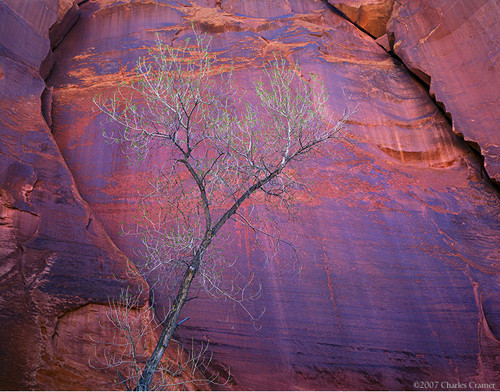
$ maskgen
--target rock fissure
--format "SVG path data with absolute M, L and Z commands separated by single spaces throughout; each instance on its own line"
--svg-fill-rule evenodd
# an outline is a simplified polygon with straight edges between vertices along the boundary
M 350 18 L 339 8 L 334 5 L 328 0 L 323 0 L 328 6 L 332 12 L 336 13 L 338 15 L 347 21 L 348 21 L 354 25 L 358 29 L 375 40 L 377 38 L 361 26 Z
M 40 215 L 32 211 L 26 210 L 16 206 L 12 204 L 7 202 L 8 203 L 3 203 L 3 204 L 6 208 L 23 213 L 25 213 L 37 218 L 40 218 Z

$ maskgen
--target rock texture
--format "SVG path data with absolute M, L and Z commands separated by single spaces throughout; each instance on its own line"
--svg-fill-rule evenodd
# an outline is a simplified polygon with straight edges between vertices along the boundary
M 384 35 L 386 31 L 386 25 L 391 15 L 393 6 L 393 0 L 343 0 L 339 1 L 333 0 L 328 0 L 328 2 L 341 12 L 351 21 L 376 38 L 378 38 Z
M 500 82 L 500 55 L 498 49 L 498 38 L 500 34 L 500 28 L 497 22 L 500 11 L 499 2 L 492 0 L 462 0 L 451 2 L 440 0 L 420 1 L 396 1 L 391 19 L 388 25 L 388 31 L 392 37 L 394 51 L 405 63 L 408 67 L 430 85 L 430 92 L 443 107 L 453 122 L 453 130 L 475 146 L 484 157 L 484 165 L 490 177 L 498 182 L 500 177 L 500 135 L 498 131 L 498 124 L 500 120 L 498 87 Z
M 201 341 L 210 340 L 216 366 L 231 366 L 235 389 L 411 389 L 418 380 L 484 381 L 498 383 L 499 328 L 497 307 L 499 283 L 499 202 L 497 192 L 481 174 L 482 166 L 473 152 L 455 134 L 426 91 L 404 68 L 366 35 L 331 11 L 322 1 L 259 2 L 255 1 L 157 1 L 141 2 L 93 0 L 82 5 L 81 19 L 56 50 L 56 67 L 49 80 L 53 90 L 53 133 L 81 192 L 116 243 L 129 255 L 135 244 L 131 238 L 118 238 L 120 224 L 131 220 L 137 198 L 135 187 L 143 185 L 149 166 L 128 167 L 118 147 L 106 145 L 101 134 L 103 117 L 93 111 L 92 98 L 98 94 L 111 94 L 119 80 L 130 75 L 138 57 L 146 54 L 157 31 L 165 42 L 176 42 L 192 35 L 190 23 L 213 36 L 213 47 L 222 61 L 235 61 L 237 84 L 243 89 L 261 77 L 262 59 L 277 50 L 323 80 L 331 94 L 331 110 L 340 115 L 345 106 L 358 107 L 349 127 L 356 144 L 338 144 L 333 157 L 323 157 L 300 168 L 301 173 L 312 179 L 312 199 L 303 196 L 297 221 L 288 222 L 278 214 L 299 251 L 301 274 L 286 272 L 292 256 L 285 250 L 274 262 L 265 263 L 265 257 L 248 228 L 232 226 L 233 238 L 226 250 L 239 258 L 238 269 L 255 274 L 265 293 L 254 310 L 267 309 L 256 330 L 240 310 L 229 311 L 227 304 L 203 298 L 190 303 L 184 314 L 192 316 L 180 334 Z
M 106 337 L 99 323 L 95 312 L 87 312 L 89 304 L 107 303 L 108 297 L 118 298 L 122 287 L 138 284 L 126 276 L 126 258 L 113 244 L 87 204 L 80 196 L 68 167 L 61 155 L 43 115 L 44 98 L 50 103 L 50 94 L 44 92 L 46 86 L 42 77 L 50 71 L 52 35 L 55 42 L 59 41 L 78 16 L 78 6 L 72 2 L 52 1 L 22 2 L 9 0 L 0 2 L 0 285 L 0 388 L 9 390 L 26 389 L 94 389 L 101 383 L 110 383 L 110 373 L 101 374 L 89 368 L 84 353 L 91 350 L 92 344 L 87 334 L 80 334 L 77 326 L 85 318 L 97 335 Z M 60 320 L 75 317 L 70 336 L 62 336 Z M 78 353 L 78 359 L 67 355 L 68 350 Z
M 131 76 L 137 58 L 153 45 L 155 34 L 174 44 L 192 35 L 191 24 L 213 36 L 212 47 L 222 62 L 234 62 L 236 83 L 253 100 L 250 82 L 261 78 L 263 60 L 277 51 L 320 77 L 330 93 L 330 110 L 339 117 L 346 106 L 356 108 L 349 127 L 353 143 L 338 143 L 331 154 L 296 168 L 300 174 L 311 180 L 311 195 L 301 195 L 295 221 L 279 213 L 264 213 L 270 225 L 278 223 L 296 245 L 299 269 L 290 250 L 284 249 L 272 260 L 266 262 L 266 242 L 258 248 L 253 233 L 247 227 L 231 226 L 232 240 L 226 247 L 227 254 L 238 257 L 237 268 L 263 285 L 263 297 L 251 305 L 256 314 L 265 307 L 265 315 L 253 324 L 241 310 L 202 296 L 187 306 L 180 338 L 211 343 L 214 372 L 230 365 L 234 389 L 412 389 L 415 381 L 500 383 L 500 317 L 499 310 L 500 268 L 500 204 L 497 190 L 492 186 L 477 155 L 459 138 L 420 82 L 366 34 L 318 0 L 263 1 L 259 0 L 158 0 L 154 1 L 90 0 L 80 4 L 81 17 L 55 50 L 47 91 L 40 75 L 50 49 L 49 33 L 61 37 L 56 21 L 69 25 L 76 8 L 70 3 L 60 2 L 69 12 L 64 17 L 56 1 L 44 0 L 39 7 L 17 8 L 7 2 L 0 3 L 0 67 L 1 121 L 0 180 L 2 199 L 0 234 L 2 292 L 1 296 L 0 385 L 5 389 L 29 388 L 64 389 L 88 388 L 97 384 L 87 373 L 87 342 L 82 336 L 94 329 L 104 310 L 98 306 L 121 288 L 111 276 L 123 274 L 125 258 L 114 245 L 133 258 L 134 238 L 118 236 L 122 222 L 130 223 L 137 206 L 137 187 L 144 186 L 153 162 L 134 167 L 128 166 L 119 146 L 106 145 L 101 133 L 105 119 L 93 109 L 92 97 L 111 94 L 120 80 Z M 453 12 L 444 18 L 448 24 L 467 26 L 481 14 Z M 495 57 L 495 36 L 483 30 L 477 34 Z M 470 65 L 463 81 L 482 80 L 483 68 Z M 456 126 L 458 117 L 432 86 L 438 100 L 444 102 Z M 493 135 L 486 126 L 474 128 L 476 135 Z M 444 46 L 432 56 L 437 64 L 445 54 Z M 448 48 L 469 38 L 458 34 Z M 396 44 L 402 34 L 392 28 Z M 466 116 L 468 109 L 458 108 L 456 112 Z M 443 73 L 443 80 L 455 83 L 453 79 Z M 487 5 L 498 16 L 497 5 Z M 403 7 L 394 12 L 402 18 Z M 52 135 L 45 121 L 52 122 Z

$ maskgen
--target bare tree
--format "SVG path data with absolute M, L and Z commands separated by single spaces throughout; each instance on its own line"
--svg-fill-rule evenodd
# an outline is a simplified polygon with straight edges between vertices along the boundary
M 134 293 L 129 289 L 124 289 L 118 299 L 110 300 L 105 319 L 99 322 L 100 329 L 107 337 L 103 339 L 98 336 L 89 336 L 94 343 L 94 352 L 89 359 L 89 365 L 94 369 L 106 371 L 112 370 L 115 374 L 114 380 L 103 386 L 106 390 L 114 389 L 118 386 L 124 386 L 126 390 L 133 390 L 138 383 L 144 366 L 149 358 L 152 348 L 156 345 L 158 336 L 158 329 L 162 327 L 155 318 L 151 304 L 144 304 L 144 298 L 149 288 L 143 283 Z M 172 349 L 169 358 L 162 359 L 149 386 L 150 390 L 207 390 L 209 383 L 223 384 L 229 380 L 220 381 L 218 374 L 206 376 L 211 360 L 211 356 L 208 352 L 208 343 L 196 349 L 193 342 L 187 351 L 179 343 Z M 127 269 L 132 278 L 138 278 L 139 271 L 133 267 Z
M 187 40 L 178 48 L 163 44 L 158 38 L 156 47 L 147 58 L 139 59 L 134 80 L 123 83 L 110 100 L 95 99 L 97 107 L 118 125 L 117 130 L 105 135 L 115 142 L 127 144 L 129 157 L 134 161 L 147 159 L 153 149 L 163 149 L 162 161 L 157 168 L 157 175 L 151 179 L 152 191 L 146 195 L 144 206 L 156 205 L 153 209 L 145 208 L 136 232 L 142 244 L 139 254 L 147 264 L 147 271 L 156 271 L 157 276 L 180 276 L 175 285 L 177 292 L 163 322 L 161 336 L 136 385 L 136 390 L 147 390 L 168 344 L 179 322 L 179 316 L 195 278 L 211 293 L 243 302 L 248 287 L 231 287 L 226 290 L 221 285 L 223 262 L 215 244 L 228 220 L 238 220 L 251 224 L 238 210 L 251 197 L 254 203 L 276 203 L 282 207 L 293 205 L 293 195 L 298 186 L 293 165 L 342 136 L 347 114 L 335 122 L 328 112 L 327 93 L 314 75 L 303 75 L 299 66 L 277 56 L 263 67 L 264 80 L 255 84 L 256 104 L 242 103 L 234 87 L 231 69 L 223 68 L 209 49 L 209 38 L 196 34 L 192 44 Z

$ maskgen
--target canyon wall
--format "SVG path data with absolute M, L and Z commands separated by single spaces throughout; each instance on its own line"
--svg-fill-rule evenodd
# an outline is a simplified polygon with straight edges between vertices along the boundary
M 413 389 L 416 381 L 500 383 L 500 256 L 498 247 L 500 228 L 498 190 L 489 178 L 497 178 L 498 139 L 493 126 L 498 120 L 498 52 L 496 47 L 498 6 L 491 1 L 458 2 L 448 9 L 445 2 L 361 1 L 363 12 L 353 12 L 353 1 L 287 0 L 174 0 L 138 1 L 92 0 L 81 2 L 46 0 L 34 4 L 7 0 L 0 2 L 1 188 L 0 243 L 2 292 L 0 296 L 0 386 L 4 389 L 56 389 L 99 388 L 107 376 L 88 367 L 89 333 L 103 334 L 99 327 L 109 297 L 118 297 L 123 286 L 140 284 L 126 279 L 126 257 L 134 258 L 135 238 L 119 236 L 122 224 L 131 224 L 138 207 L 137 189 L 145 188 L 154 160 L 130 167 L 119 146 L 106 144 L 101 128 L 112 129 L 91 101 L 96 95 L 110 96 L 120 81 L 132 76 L 136 61 L 154 45 L 155 35 L 174 45 L 193 35 L 192 28 L 209 34 L 220 63 L 233 63 L 236 86 L 253 102 L 251 81 L 262 79 L 264 62 L 275 52 L 321 78 L 330 94 L 329 109 L 339 119 L 346 108 L 355 110 L 349 120 L 349 140 L 332 145 L 332 153 L 297 166 L 300 175 L 310 180 L 309 193 L 300 194 L 295 218 L 277 212 L 261 211 L 269 225 L 279 225 L 298 253 L 285 249 L 267 261 L 266 243 L 257 247 L 255 235 L 248 227 L 234 225 L 225 251 L 237 260 L 236 268 L 262 285 L 262 298 L 249 305 L 256 314 L 266 310 L 260 319 L 253 323 L 243 310 L 203 296 L 188 304 L 182 315 L 192 317 L 180 328 L 178 338 L 198 345 L 209 341 L 214 371 L 231 368 L 233 389 Z M 387 33 L 388 46 L 405 64 L 374 41 Z
M 50 112 L 51 90 L 46 88 L 43 78 L 48 75 L 52 66 L 52 45 L 58 42 L 79 17 L 77 3 L 47 0 L 36 2 L 4 1 L 0 3 L 0 193 L 0 388 L 9 390 L 38 389 L 94 389 L 101 385 L 110 388 L 115 375 L 90 368 L 88 364 L 94 345 L 89 336 L 111 342 L 113 333 L 104 328 L 108 298 L 119 298 L 122 289 L 130 286 L 132 290 L 141 282 L 127 277 L 127 259 L 112 242 L 88 205 L 81 197 L 73 178 L 52 135 L 47 120 Z
M 460 0 L 452 3 L 442 0 L 397 1 L 389 0 L 327 0 L 337 9 L 358 26 L 387 45 L 387 49 L 393 51 L 413 73 L 429 86 L 431 96 L 435 99 L 452 123 L 453 132 L 462 137 L 481 155 L 488 175 L 493 181 L 498 182 L 500 137 L 496 131 L 496 125 L 500 119 L 498 109 L 499 57 L 496 42 L 498 38 L 498 28 L 496 24 L 496 17 L 500 11 L 498 2 L 491 0 Z

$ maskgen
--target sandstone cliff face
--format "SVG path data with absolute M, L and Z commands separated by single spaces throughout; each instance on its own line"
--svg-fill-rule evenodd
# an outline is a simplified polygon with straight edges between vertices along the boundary
M 118 298 L 121 288 L 127 286 L 126 258 L 111 241 L 87 204 L 80 196 L 70 172 L 54 140 L 42 112 L 45 86 L 42 76 L 50 71 L 51 42 L 57 42 L 78 16 L 76 4 L 48 0 L 38 2 L 0 1 L 0 135 L 0 286 L 0 388 L 5 389 L 57 389 L 94 388 L 104 381 L 109 382 L 109 373 L 100 377 L 98 373 L 89 369 L 83 354 L 76 361 L 65 354 L 71 350 L 81 353 L 91 351 L 91 342 L 87 334 L 75 335 L 61 334 L 64 330 L 59 321 L 76 313 L 76 325 L 88 318 L 96 335 L 103 335 L 95 312 L 88 312 L 88 304 L 106 304 L 109 296 Z M 137 282 L 127 281 L 133 287 Z
M 60 41 L 78 11 L 72 2 L 44 1 L 37 7 L 19 7 L 16 1 L 1 3 L 0 87 L 2 114 L 0 183 L 2 192 L 1 249 L 2 294 L 0 312 L 2 323 L 0 386 L 8 388 L 94 388 L 99 380 L 74 377 L 78 372 L 87 376 L 87 341 L 81 338 L 103 314 L 88 303 L 105 303 L 108 295 L 118 295 L 120 287 L 111 276 L 124 274 L 125 254 L 133 258 L 134 238 L 118 236 L 122 221 L 129 224 L 137 207 L 136 187 L 144 186 L 150 164 L 130 168 L 118 146 L 107 145 L 101 134 L 103 117 L 93 110 L 92 97 L 111 93 L 120 79 L 130 76 L 137 58 L 146 54 L 158 32 L 164 41 L 175 43 L 192 35 L 190 24 L 214 37 L 212 47 L 222 61 L 234 61 L 237 84 L 243 90 L 260 78 L 263 60 L 275 50 L 321 78 L 330 92 L 330 109 L 339 116 L 346 106 L 357 108 L 348 128 L 355 143 L 338 144 L 331 157 L 323 157 L 297 169 L 311 180 L 311 197 L 303 195 L 295 221 L 278 214 L 265 217 L 280 221 L 297 248 L 301 270 L 286 271 L 292 256 L 285 251 L 269 264 L 248 227 L 232 227 L 233 239 L 226 252 L 238 257 L 238 270 L 254 275 L 263 286 L 263 297 L 253 305 L 256 311 L 267 309 L 256 328 L 241 311 L 205 297 L 189 303 L 184 315 L 191 317 L 180 332 L 182 337 L 200 342 L 210 340 L 215 369 L 230 365 L 235 389 L 412 389 L 415 381 L 435 380 L 500 383 L 499 240 L 500 229 L 498 192 L 489 181 L 478 156 L 454 133 L 459 132 L 480 144 L 490 171 L 496 138 L 486 115 L 499 116 L 490 106 L 496 96 L 485 86 L 484 102 L 463 83 L 484 81 L 484 65 L 465 62 L 468 67 L 455 81 L 452 76 L 463 59 L 451 50 L 464 40 L 461 34 L 426 40 L 419 23 L 406 23 L 407 18 L 424 21 L 429 10 L 439 6 L 414 8 L 396 1 L 388 29 L 394 38 L 394 51 L 412 68 L 431 76 L 431 90 L 452 115 L 452 127 L 420 82 L 371 38 L 331 10 L 327 3 L 319 0 L 257 1 L 242 0 L 166 1 L 132 1 L 92 0 L 80 4 L 80 19 Z M 487 15 L 461 7 L 442 16 L 443 26 L 477 26 L 476 19 Z M 490 31 L 477 33 L 493 65 L 499 57 L 494 50 L 498 27 L 490 26 Z M 50 42 L 57 43 L 45 98 L 43 78 L 50 68 Z M 478 117 L 470 118 L 466 101 L 476 105 Z M 497 5 L 483 3 L 497 14 Z M 413 51 L 412 40 L 423 40 Z M 499 78 L 495 67 L 488 75 Z M 54 334 L 61 319 L 60 336 Z M 442 45 L 429 52 L 431 43 Z M 413 27 L 402 32 L 403 23 Z M 486 121 L 475 127 L 470 122 Z
M 498 107 L 498 77 L 500 70 L 498 51 L 490 44 L 498 39 L 497 17 L 499 12 L 498 2 L 481 0 L 475 1 L 457 1 L 452 3 L 445 1 L 430 1 L 354 0 L 328 0 L 331 4 L 354 23 L 375 37 L 379 43 L 396 54 L 414 74 L 430 87 L 430 93 L 452 121 L 454 132 L 464 138 L 482 157 L 487 173 L 493 181 L 498 182 L 499 172 L 498 163 L 500 140 L 495 128 L 499 120 Z
M 500 121 L 498 88 L 500 71 L 498 44 L 493 44 L 498 38 L 499 30 L 497 20 L 500 9 L 499 2 L 486 0 L 449 2 L 441 0 L 423 1 L 398 1 L 394 7 L 393 14 L 388 26 L 389 35 L 392 36 L 394 51 L 411 69 L 430 85 L 430 92 L 444 107 L 448 116 L 452 118 L 454 132 L 461 135 L 467 140 L 477 144 L 477 148 L 484 157 L 484 165 L 490 177 L 498 182 L 500 177 L 500 137 L 497 125 Z

